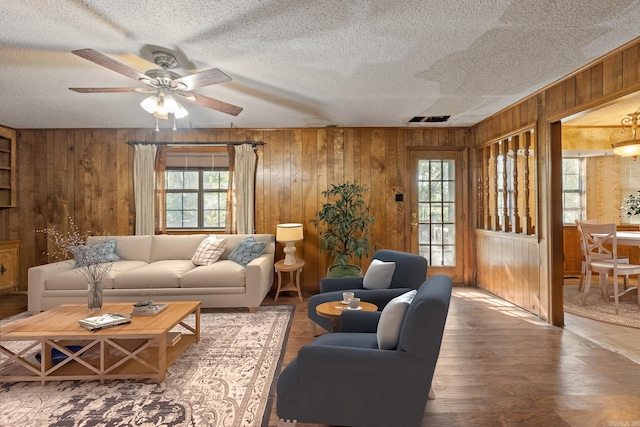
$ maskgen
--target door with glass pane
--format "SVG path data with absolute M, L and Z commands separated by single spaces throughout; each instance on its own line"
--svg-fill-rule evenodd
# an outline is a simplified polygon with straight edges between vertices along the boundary
M 439 151 L 410 151 L 410 160 L 411 183 L 410 192 L 410 222 L 411 252 L 420 254 L 428 260 L 428 275 L 439 274 L 448 274 L 455 283 L 463 283 L 463 226 L 464 216 L 462 200 L 463 179 L 462 174 L 462 152 L 456 151 L 449 152 Z

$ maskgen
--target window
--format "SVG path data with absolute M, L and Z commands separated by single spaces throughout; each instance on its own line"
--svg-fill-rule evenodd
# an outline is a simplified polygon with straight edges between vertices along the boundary
M 585 175 L 584 171 L 585 165 L 584 159 L 578 158 L 563 158 L 562 165 L 562 185 L 563 223 L 568 224 L 585 218 L 585 192 L 584 179 Z
M 229 160 L 226 153 L 169 153 L 167 157 L 167 165 L 165 173 L 166 229 L 224 229 L 226 221 L 227 195 L 229 184 Z

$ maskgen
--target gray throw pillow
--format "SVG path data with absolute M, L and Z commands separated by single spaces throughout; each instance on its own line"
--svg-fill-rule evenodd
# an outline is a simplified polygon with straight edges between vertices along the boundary
M 245 266 L 253 260 L 260 256 L 264 252 L 267 242 L 257 242 L 252 235 L 242 241 L 231 253 L 228 258 L 229 259 L 243 266 Z
M 407 309 L 413 300 L 417 292 L 416 290 L 412 290 L 393 299 L 385 306 L 380 315 L 377 331 L 377 338 L 379 349 L 386 350 L 393 350 L 397 347 L 401 328 Z

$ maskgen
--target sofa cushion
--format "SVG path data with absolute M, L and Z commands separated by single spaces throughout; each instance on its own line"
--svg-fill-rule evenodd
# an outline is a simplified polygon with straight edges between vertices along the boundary
M 45 289 L 50 290 L 87 290 L 87 279 L 82 275 L 78 269 L 73 269 L 51 276 L 45 280 Z M 103 289 L 109 289 L 113 288 L 113 278 L 122 272 L 132 270 L 148 264 L 141 261 L 119 261 L 111 264 L 111 269 L 102 281 Z
M 135 289 L 170 288 L 179 288 L 179 280 L 182 275 L 190 270 L 196 268 L 193 264 L 190 259 L 186 260 L 169 260 L 157 261 L 117 275 L 113 280 L 113 285 L 114 289 Z
M 246 284 L 246 268 L 230 260 L 221 260 L 209 266 L 199 266 L 183 274 L 180 280 L 180 288 L 186 288 L 226 287 L 240 287 L 244 288 Z
M 196 266 L 204 266 L 214 264 L 220 257 L 225 250 L 227 239 L 219 239 L 214 235 L 210 235 L 201 242 L 195 252 L 191 260 Z
M 395 262 L 385 262 L 374 258 L 366 272 L 363 281 L 363 287 L 367 289 L 388 289 L 390 285 L 396 266 Z
M 381 312 L 377 328 L 377 338 L 379 349 L 392 350 L 396 348 L 398 343 L 401 327 L 407 310 L 417 292 L 415 289 L 392 299 Z
M 252 235 L 244 239 L 230 254 L 229 259 L 243 266 L 245 266 L 262 254 L 266 246 L 266 242 L 257 242 Z
M 191 260 L 200 243 L 208 236 L 204 234 L 194 234 L 192 235 L 156 235 L 152 236 L 152 244 L 151 249 L 150 262 L 165 260 Z

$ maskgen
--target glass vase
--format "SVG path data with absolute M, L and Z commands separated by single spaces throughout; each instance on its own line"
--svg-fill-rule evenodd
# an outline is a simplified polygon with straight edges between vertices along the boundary
M 100 280 L 96 282 L 90 282 L 88 285 L 88 309 L 93 312 L 97 312 L 102 310 L 103 304 L 103 288 Z

